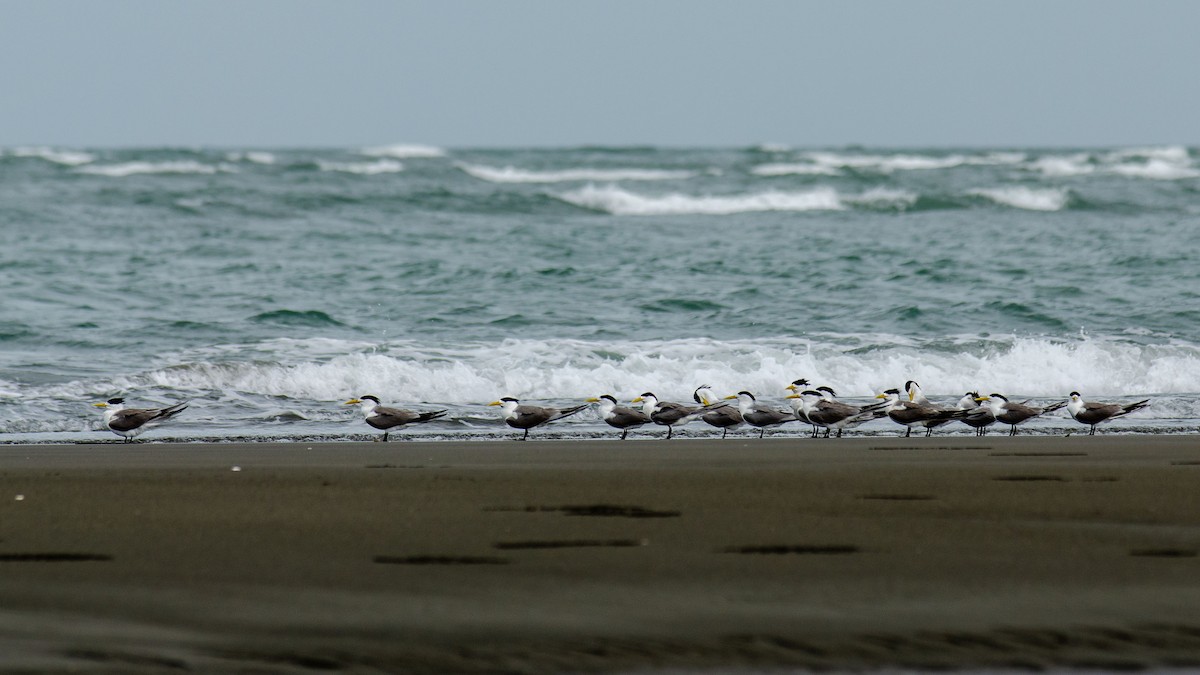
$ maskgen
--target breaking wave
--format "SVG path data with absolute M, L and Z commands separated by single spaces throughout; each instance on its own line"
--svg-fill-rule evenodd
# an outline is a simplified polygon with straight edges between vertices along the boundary
M 535 171 L 519 169 L 512 166 L 497 168 L 481 165 L 458 163 L 458 168 L 469 175 L 478 179 L 498 183 L 545 183 L 579 181 L 653 181 L 686 179 L 695 176 L 695 172 L 688 171 L 628 168 L 620 169 L 580 168 L 549 171 Z

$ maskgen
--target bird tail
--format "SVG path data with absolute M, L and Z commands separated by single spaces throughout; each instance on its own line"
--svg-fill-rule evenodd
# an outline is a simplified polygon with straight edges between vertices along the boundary
M 1068 401 L 1059 401 L 1048 405 L 1043 408 L 1043 414 L 1053 412 L 1062 408 L 1068 405 Z
M 1144 408 L 1149 406 L 1150 402 L 1150 399 L 1146 399 L 1141 401 L 1122 406 L 1122 411 L 1113 416 L 1122 416 Z
M 188 407 L 189 402 L 184 402 L 162 409 L 151 421 L 164 421 L 173 417 L 183 411 Z
M 420 413 L 418 419 L 414 422 L 420 423 L 427 422 L 438 419 L 446 415 L 448 411 L 446 410 L 438 410 L 440 411 L 435 411 Z
M 547 421 L 547 422 L 562 419 L 578 412 L 588 407 L 588 404 L 576 406 L 567 408 L 559 409 L 558 414 Z

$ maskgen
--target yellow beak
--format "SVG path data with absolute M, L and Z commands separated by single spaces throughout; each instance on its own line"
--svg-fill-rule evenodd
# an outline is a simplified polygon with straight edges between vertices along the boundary
M 592 397 L 585 399 L 585 402 L 594 403 L 596 403 L 600 401 L 600 399 L 596 397 Z
M 102 408 L 106 408 L 108 407 L 108 403 L 104 402 L 99 402 L 101 403 L 96 403 L 92 405 L 95 407 Z
M 730 395 L 725 397 L 721 400 L 734 400 L 738 398 L 736 395 Z
M 793 393 L 793 394 L 788 395 L 784 398 L 789 399 L 797 399 L 801 398 L 801 395 Z
M 501 406 L 502 402 L 497 400 L 486 405 L 491 406 Z
M 644 401 L 643 397 L 639 396 L 631 400 L 632 403 L 639 403 Z
M 353 399 L 346 401 L 344 405 L 348 405 L 357 404 L 361 403 L 361 400 L 357 398 L 353 398 Z
M 881 399 L 886 399 L 888 395 L 884 394 L 879 394 L 874 398 Z
M 974 399 L 977 403 L 978 402 L 990 401 L 990 397 L 977 397 Z
M 914 400 L 915 396 L 915 391 L 911 389 L 908 393 L 910 402 Z

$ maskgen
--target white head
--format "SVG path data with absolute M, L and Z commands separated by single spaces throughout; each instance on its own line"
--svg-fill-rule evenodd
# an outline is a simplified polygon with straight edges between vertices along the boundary
M 820 397 L 827 401 L 834 401 L 837 393 L 829 386 L 816 387 L 816 391 Z
M 643 411 L 646 415 L 652 415 L 658 405 L 658 399 L 652 392 L 646 392 L 630 401 L 633 403 L 642 403 Z
M 914 402 L 923 403 L 928 400 L 923 393 L 919 384 L 910 380 L 905 383 L 905 391 L 908 395 L 908 400 Z
M 977 392 L 966 392 L 960 399 L 957 404 L 957 407 L 962 410 L 969 410 L 979 407 L 981 401 L 986 399 L 980 397 Z
M 900 392 L 896 389 L 890 389 L 878 395 L 875 398 L 888 400 L 888 408 L 895 408 L 900 402 Z
M 747 391 L 741 391 L 735 396 L 725 397 L 728 399 L 737 399 L 739 406 L 743 414 L 748 411 L 751 410 L 756 402 L 756 399 L 753 394 Z
M 809 382 L 803 378 L 795 380 L 786 387 L 787 390 L 792 392 L 798 394 L 808 386 Z
M 511 397 L 505 397 L 490 403 L 487 406 L 500 406 L 506 417 L 512 415 L 519 404 L 519 400 Z
M 344 405 L 359 405 L 361 411 L 365 416 L 369 416 L 380 403 L 379 399 L 373 395 L 366 395 L 348 400 Z
M 1079 392 L 1075 391 L 1070 393 L 1069 402 L 1067 408 L 1072 416 L 1076 416 L 1085 406 L 1085 402 Z
M 616 399 L 610 395 L 606 394 L 599 397 L 589 398 L 585 401 L 597 404 L 596 407 L 600 415 L 604 417 L 610 414 L 617 405 Z
M 108 401 L 93 404 L 93 406 L 103 409 L 103 415 L 106 423 L 117 413 L 125 408 L 125 399 L 119 397 L 106 400 Z

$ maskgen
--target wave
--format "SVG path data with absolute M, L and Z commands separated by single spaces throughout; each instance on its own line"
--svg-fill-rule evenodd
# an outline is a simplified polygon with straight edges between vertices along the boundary
M 275 154 L 269 152 L 259 151 L 247 151 L 243 152 L 230 152 L 225 155 L 226 161 L 233 162 L 240 162 L 244 161 L 256 164 L 269 165 L 275 164 L 277 160 Z
M 434 146 L 411 144 L 395 144 L 363 148 L 359 153 L 369 157 L 381 157 L 397 159 L 422 158 L 437 158 L 445 156 L 446 152 L 442 149 Z
M 840 169 L 834 166 L 810 163 L 772 163 L 755 166 L 751 169 L 751 173 L 758 176 L 771 177 L 791 175 L 822 175 L 837 176 L 843 173 Z
M 845 207 L 837 191 L 832 188 L 817 188 L 809 191 L 793 192 L 770 191 L 752 194 L 721 196 L 692 196 L 676 193 L 654 196 L 642 195 L 613 186 L 600 187 L 589 185 L 581 189 L 556 195 L 559 199 L 576 206 L 617 215 L 724 215 L 749 212 L 841 210 Z
M 1042 189 L 1033 189 L 1021 186 L 996 188 L 982 188 L 969 191 L 969 194 L 980 196 L 999 204 L 1027 210 L 1044 211 L 1059 211 L 1065 208 L 1070 200 L 1070 194 L 1068 190 L 1060 188 Z
M 1157 180 L 1176 180 L 1200 177 L 1200 172 L 1194 164 L 1187 148 L 1179 146 L 1169 146 L 1158 148 L 1132 148 L 1104 153 L 1081 152 L 1062 155 L 1045 155 L 1029 162 L 1027 168 L 1048 177 L 1075 177 L 1102 174 Z
M 403 164 L 391 159 L 382 159 L 372 162 L 333 162 L 318 160 L 317 165 L 320 171 L 349 173 L 360 175 L 374 175 L 400 172 L 404 170 Z
M 112 177 L 125 177 L 133 175 L 154 174 L 215 174 L 219 172 L 237 172 L 236 168 L 230 165 L 224 165 L 216 166 L 192 160 L 181 160 L 160 162 L 136 161 L 114 164 L 83 166 L 75 170 L 79 172 Z
M 831 386 L 845 396 L 868 397 L 914 378 L 930 394 L 949 397 L 973 390 L 1058 399 L 1075 389 L 1095 398 L 1172 392 L 1195 393 L 1200 376 L 1200 346 L 1183 344 L 1148 345 L 1119 339 L 961 336 L 932 340 L 914 340 L 888 335 L 824 337 L 728 341 L 698 339 L 655 341 L 508 340 L 498 343 L 431 346 L 409 341 L 385 343 L 366 348 L 358 343 L 346 343 L 344 354 L 291 364 L 289 353 L 254 361 L 188 362 L 113 382 L 111 386 L 127 389 L 151 386 L 324 400 L 371 392 L 391 400 L 470 404 L 490 401 L 503 394 L 532 399 L 577 399 L 604 393 L 630 398 L 649 389 L 672 399 L 689 398 L 693 387 L 704 382 L 725 393 L 745 389 L 781 398 L 785 384 L 798 377 Z M 247 351 L 261 353 L 265 347 L 257 344 Z
M 36 158 L 58 164 L 70 166 L 79 166 L 93 162 L 96 158 L 93 154 L 81 151 L 59 150 L 47 147 L 20 147 L 11 149 L 7 153 L 20 158 Z
M 888 174 L 900 171 L 924 171 L 948 169 L 966 165 L 1015 165 L 1025 160 L 1026 154 L 1017 152 L 990 152 L 980 155 L 951 154 L 947 155 L 890 154 L 886 155 L 868 154 L 846 154 L 831 152 L 808 152 L 803 155 L 817 166 L 832 169 L 847 169 L 857 171 L 868 171 Z
M 499 168 L 461 163 L 455 165 L 465 173 L 481 180 L 498 183 L 543 183 L 581 181 L 650 181 L 686 179 L 695 176 L 696 172 L 676 170 L 638 169 L 633 168 L 621 169 L 582 168 L 551 171 L 538 171 L 524 170 L 509 166 Z

